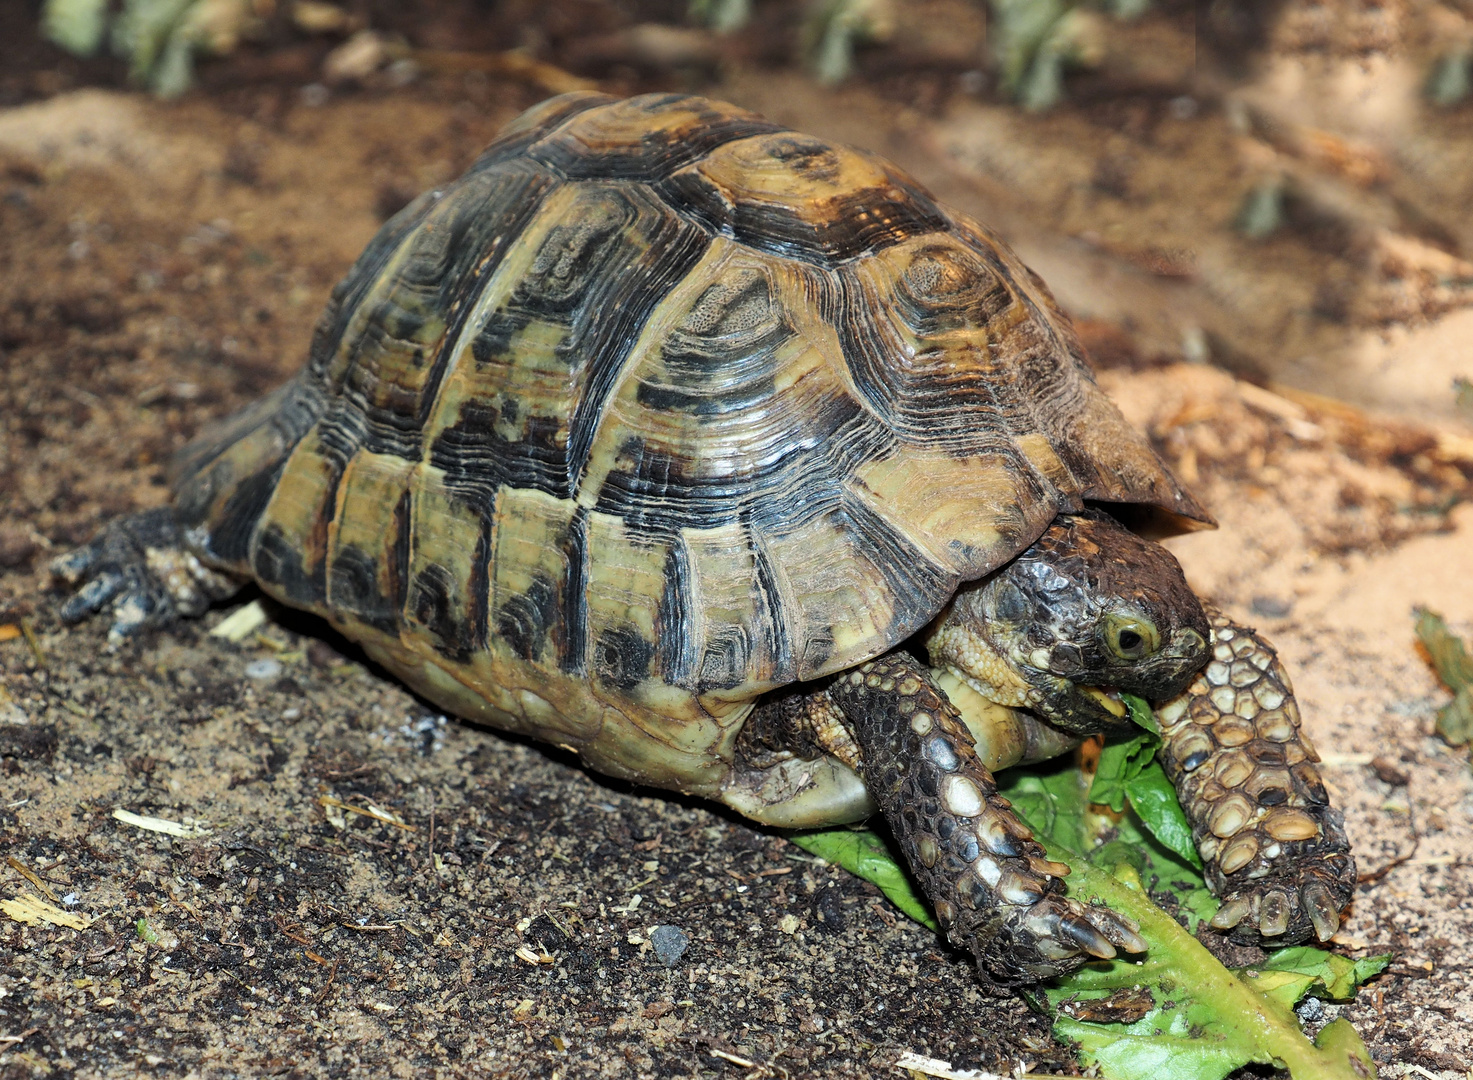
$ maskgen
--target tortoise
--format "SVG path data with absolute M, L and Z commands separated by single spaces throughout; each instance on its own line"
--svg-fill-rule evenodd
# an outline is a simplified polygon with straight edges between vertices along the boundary
M 53 568 L 78 590 L 61 611 L 69 622 L 110 606 L 113 638 L 197 614 L 250 580 L 282 603 L 320 615 L 423 697 L 464 718 L 560 745 L 603 774 L 711 798 L 769 826 L 816 827 L 883 815 L 952 943 L 973 952 L 985 980 L 1023 986 L 1145 944 L 1128 918 L 1068 895 L 1066 876 L 996 790 L 995 771 L 1066 752 L 1087 736 L 1130 729 L 1122 691 L 1157 702 L 1165 758 L 1222 908 L 1212 923 L 1243 941 L 1296 942 L 1333 935 L 1356 878 L 1340 814 L 1330 806 L 1283 667 L 1263 638 L 1200 602 L 1158 537 L 1214 523 L 1097 385 L 1076 335 L 1045 284 L 988 228 L 940 205 L 914 180 L 878 156 L 793 132 L 740 108 L 692 96 L 573 93 L 537 105 L 506 127 L 459 180 L 420 196 L 386 223 L 330 297 L 302 373 L 180 451 L 170 506 L 122 517 Z

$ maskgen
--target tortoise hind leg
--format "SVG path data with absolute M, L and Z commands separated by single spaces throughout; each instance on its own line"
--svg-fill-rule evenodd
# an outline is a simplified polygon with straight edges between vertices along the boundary
M 848 737 L 837 740 L 817 729 L 814 740 L 839 756 L 857 751 L 856 767 L 880 807 L 950 940 L 972 951 L 985 975 L 1002 986 L 1034 983 L 1078 968 L 1091 958 L 1113 958 L 1117 948 L 1141 953 L 1146 947 L 1130 921 L 1098 905 L 1086 905 L 1064 895 L 1067 866 L 1047 860 L 1041 845 L 998 792 L 991 774 L 979 759 L 970 731 L 922 664 L 900 652 L 838 676 L 825 692 Z
M 1286 672 L 1271 646 L 1251 629 L 1237 625 L 1208 605 L 1214 658 L 1183 694 L 1157 708 L 1163 739 L 1161 760 L 1192 826 L 1207 882 L 1223 903 L 1211 925 L 1231 932 L 1234 940 L 1273 947 L 1331 938 L 1339 926 L 1341 912 L 1353 894 L 1357 877 L 1340 812 L 1332 808 L 1315 765 L 1319 757 L 1301 728 L 1299 715 Z
M 110 606 L 114 620 L 108 634 L 113 643 L 142 628 L 167 626 L 181 617 L 200 616 L 214 600 L 227 598 L 238 590 L 237 582 L 205 566 L 186 546 L 183 534 L 171 508 L 164 507 L 126 515 L 109 523 L 90 543 L 51 562 L 52 574 L 77 590 L 61 609 L 62 620 L 71 624 Z

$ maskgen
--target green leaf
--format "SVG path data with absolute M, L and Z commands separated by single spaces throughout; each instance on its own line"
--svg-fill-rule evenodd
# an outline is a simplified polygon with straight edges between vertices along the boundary
M 1195 938 L 1149 901 L 1140 879 L 1129 866 L 1119 866 L 1110 874 L 1055 847 L 1048 855 L 1071 863 L 1070 895 L 1095 899 L 1138 922 L 1151 951 L 1143 961 L 1116 960 L 1086 968 L 1049 986 L 1045 994 L 1060 1011 L 1085 1012 L 1091 1000 L 1103 1000 L 1116 991 L 1141 987 L 1148 989 L 1156 1006 L 1132 1023 L 1108 1023 L 1059 1015 L 1054 1032 L 1079 1044 L 1082 1064 L 1099 1066 L 1101 1074 L 1114 1080 L 1217 1080 L 1246 1063 L 1260 1063 L 1288 1069 L 1296 1080 L 1364 1080 L 1375 1071 L 1353 1027 L 1313 1046 L 1300 1030 L 1291 1004 L 1320 977 L 1296 972 L 1260 972 L 1270 995 L 1225 969 Z
M 1122 692 L 1121 697 L 1127 707 L 1133 722 L 1155 735 L 1160 736 L 1160 728 L 1157 722 L 1152 708 L 1147 700 L 1136 695 Z
M 1164 845 L 1133 815 L 1127 815 L 1114 824 L 1115 841 L 1089 851 L 1089 858 L 1095 865 L 1112 870 L 1121 862 L 1128 862 L 1142 878 L 1155 902 L 1162 904 L 1176 903 L 1175 914 L 1179 921 L 1185 920 L 1188 931 L 1195 933 L 1200 923 L 1210 919 L 1220 907 L 1219 901 L 1208 889 L 1198 866 Z
M 154 943 L 158 941 L 159 937 L 158 933 L 151 928 L 146 918 L 139 918 L 136 922 L 136 929 L 139 939 L 148 943 Z
M 1203 867 L 1193 839 L 1192 828 L 1181 808 L 1173 786 L 1159 763 L 1154 761 L 1125 786 L 1132 807 L 1140 819 L 1161 843 L 1199 871 Z
M 1354 960 L 1310 946 L 1299 946 L 1279 949 L 1253 970 L 1260 972 L 1288 972 L 1310 977 L 1321 989 L 1315 995 L 1338 1001 L 1354 999 L 1358 986 L 1386 968 L 1391 961 L 1391 953 Z
M 1121 811 L 1128 800 L 1147 829 L 1165 846 L 1198 870 L 1202 865 L 1192 838 L 1191 826 L 1181 808 L 1174 789 L 1156 758 L 1161 741 L 1158 726 L 1148 701 L 1133 695 L 1122 694 L 1133 722 L 1143 729 L 1132 738 L 1105 744 L 1089 794 L 1089 801 Z
M 1464 687 L 1456 693 L 1453 701 L 1439 709 L 1435 726 L 1437 733 L 1451 745 L 1457 746 L 1466 744 L 1473 740 L 1473 687 Z
M 878 886 L 886 897 L 907 916 L 939 933 L 939 926 L 905 869 L 892 855 L 884 840 L 877 834 L 868 830 L 840 829 L 792 834 L 789 839 L 798 846 Z
M 1159 736 L 1143 730 L 1127 740 L 1107 743 L 1102 750 L 1096 772 L 1088 794 L 1089 802 L 1110 807 L 1117 812 L 1123 811 L 1128 795 L 1128 786 L 1153 760 L 1160 743 Z
M 1426 650 L 1439 677 L 1454 693 L 1453 701 L 1439 710 L 1436 725 L 1437 732 L 1451 745 L 1462 745 L 1473 741 L 1473 660 L 1462 640 L 1450 632 L 1444 620 L 1438 615 L 1426 609 L 1416 609 L 1416 634 Z
M 1473 660 L 1462 640 L 1450 632 L 1445 622 L 1439 615 L 1426 609 L 1416 609 L 1416 632 L 1426 649 L 1440 678 L 1454 691 L 1473 685 Z

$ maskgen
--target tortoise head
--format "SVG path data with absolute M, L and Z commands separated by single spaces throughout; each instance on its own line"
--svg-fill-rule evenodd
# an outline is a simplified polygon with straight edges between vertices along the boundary
M 963 588 L 932 626 L 925 642 L 933 665 L 950 667 L 986 697 L 1001 704 L 1030 709 L 1060 729 L 1077 734 L 1129 729 L 1130 723 L 1120 690 L 1158 701 L 1179 694 L 1208 659 L 1210 632 L 1202 606 L 1187 584 L 1178 561 L 1164 547 L 1138 537 L 1103 512 L 1089 510 L 1059 517 L 1031 547 L 985 579 Z

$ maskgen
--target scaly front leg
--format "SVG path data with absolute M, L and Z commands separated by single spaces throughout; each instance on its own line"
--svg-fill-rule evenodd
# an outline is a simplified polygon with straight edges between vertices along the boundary
M 1211 606 L 1206 607 L 1212 627 L 1212 659 L 1184 693 L 1156 708 L 1163 735 L 1162 761 L 1191 823 L 1209 887 L 1223 900 L 1212 926 L 1233 930 L 1232 938 L 1243 943 L 1285 945 L 1331 937 L 1339 927 L 1341 913 L 1353 894 L 1357 875 L 1340 812 L 1332 808 L 1315 764 L 1319 759 L 1301 725 L 1288 677 L 1271 646 L 1251 629 L 1236 625 Z
M 1087 905 L 1064 895 L 1067 866 L 1051 861 L 996 786 L 978 755 L 971 733 L 926 669 L 906 653 L 895 653 L 840 675 L 808 710 L 816 743 L 857 769 L 881 809 L 950 941 L 973 952 L 984 975 L 1001 985 L 1031 984 L 1076 969 L 1091 958 L 1112 958 L 1118 949 L 1142 953 L 1146 947 L 1130 921 L 1099 905 Z

